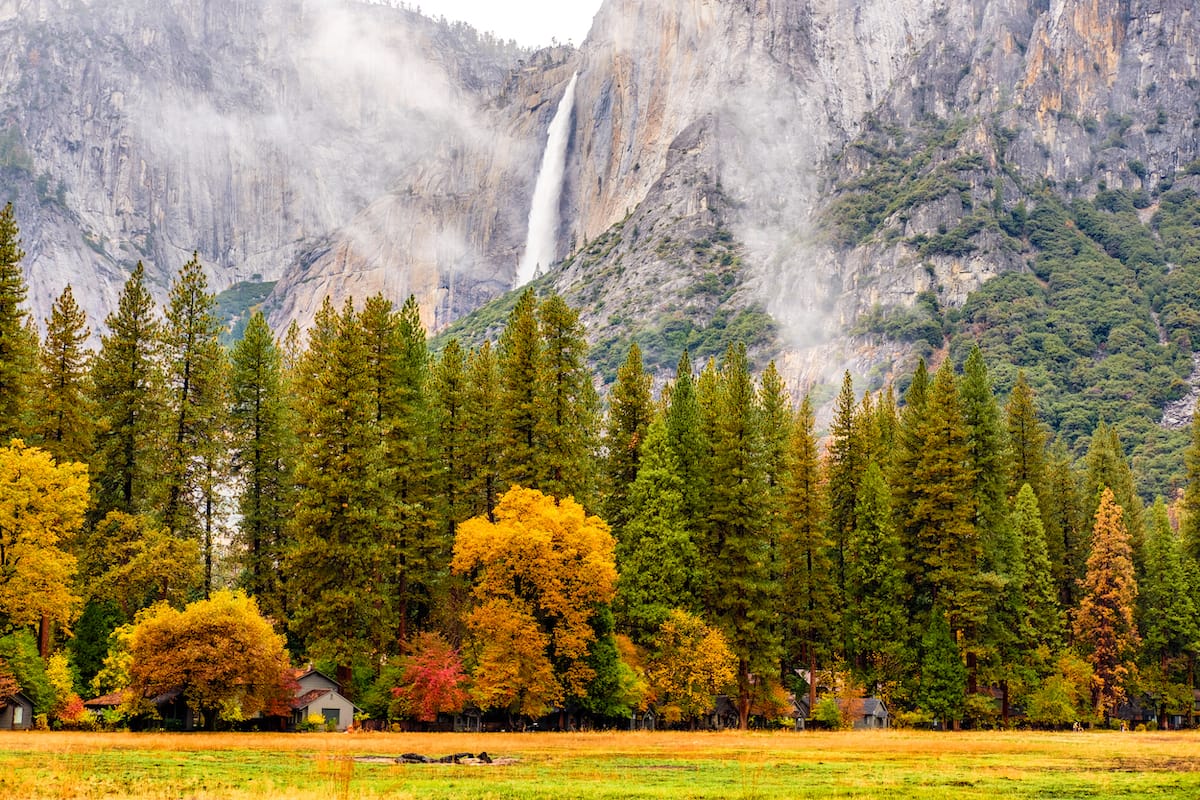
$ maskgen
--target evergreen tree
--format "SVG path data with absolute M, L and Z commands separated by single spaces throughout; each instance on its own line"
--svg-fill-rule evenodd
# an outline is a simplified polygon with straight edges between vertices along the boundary
M 682 484 L 683 512 L 686 519 L 693 525 L 699 522 L 705 502 L 707 481 L 705 465 L 708 457 L 709 445 L 706 426 L 702 416 L 689 356 L 686 349 L 679 360 L 674 381 L 668 388 L 666 404 L 667 441 L 676 458 Z
M 891 385 L 880 391 L 878 400 L 875 404 L 875 422 L 874 426 L 875 444 L 873 451 L 873 458 L 883 471 L 885 478 L 892 474 L 892 462 L 895 449 L 898 424 L 898 414 L 895 397 Z
M 969 432 L 963 417 L 953 372 L 948 362 L 943 362 L 929 388 L 926 412 L 917 430 L 920 444 L 912 474 L 911 503 L 904 511 L 912 544 L 908 552 L 910 578 L 918 611 L 928 612 L 935 606 L 945 609 L 952 628 L 956 631 L 967 629 L 982 620 L 983 600 L 976 579 L 981 552 L 979 536 L 975 525 L 976 509 L 972 488 L 976 476 L 970 460 Z
M 1173 673 L 1184 694 L 1190 695 L 1189 665 L 1200 647 L 1200 621 L 1193 598 L 1187 589 L 1189 580 L 1182 543 L 1171 527 L 1166 506 L 1161 497 L 1153 505 L 1146 544 L 1146 573 L 1144 581 L 1139 582 L 1140 628 L 1143 634 L 1143 662 L 1164 681 L 1170 681 Z
M 247 323 L 243 337 L 234 347 L 232 353 L 231 390 L 232 466 L 240 484 L 238 541 L 243 586 L 255 597 L 265 615 L 279 621 L 287 620 L 289 605 L 288 593 L 281 569 L 284 554 L 290 545 L 286 521 L 293 505 L 292 483 L 295 454 L 294 421 L 285 395 L 282 354 L 261 311 L 256 311 Z
M 1038 418 L 1033 392 L 1026 379 L 1024 371 L 1020 371 L 1006 407 L 1006 422 L 1009 450 L 1009 496 L 1015 497 L 1024 484 L 1029 484 L 1036 493 L 1040 492 L 1046 470 L 1046 431 Z M 1043 496 L 1039 494 L 1039 502 Z
M 1124 525 L 1130 536 L 1135 568 L 1140 575 L 1144 565 L 1142 554 L 1144 541 L 1143 504 L 1136 490 L 1131 470 L 1118 434 L 1115 428 L 1101 422 L 1093 433 L 1086 458 L 1086 471 L 1084 487 L 1084 509 L 1088 517 L 1094 516 L 1103 489 L 1107 487 L 1112 490 L 1116 502 L 1123 510 Z
M 542 459 L 541 446 L 541 412 L 538 382 L 542 377 L 542 341 L 538 328 L 536 299 L 531 289 L 526 289 L 518 300 L 500 337 L 498 365 L 499 371 L 499 410 L 501 414 L 499 464 L 503 492 L 510 484 L 537 488 Z
M 86 461 L 92 453 L 95 415 L 89 400 L 89 365 L 92 355 L 85 345 L 90 334 L 84 310 L 77 305 L 69 284 L 52 306 L 50 317 L 46 319 L 46 338 L 41 352 L 40 387 L 37 439 L 59 461 Z
M 783 622 L 784 672 L 799 668 L 808 670 L 809 708 L 816 707 L 816 672 L 819 664 L 828 664 L 836 650 L 834 640 L 838 625 L 835 591 L 828 539 L 825 532 L 826 496 L 811 398 L 806 395 L 791 427 L 783 503 L 783 529 L 779 545 L 781 603 Z
M 744 347 L 728 348 L 716 387 L 710 498 L 702 557 L 706 563 L 707 603 L 715 621 L 722 627 L 738 660 L 738 706 L 740 727 L 747 727 L 753 683 L 776 673 L 778 640 L 773 611 L 776 590 L 769 567 L 769 552 L 766 473 L 762 460 L 763 438 L 759 423 L 760 413 Z
M 1077 644 L 1093 668 L 1093 705 L 1106 719 L 1115 714 L 1117 707 L 1126 695 L 1126 686 L 1134 673 L 1134 659 L 1139 641 L 1134 616 L 1138 588 L 1134 573 L 1130 537 L 1123 521 L 1123 509 L 1118 505 L 1111 489 L 1105 487 L 1101 493 L 1093 531 L 1092 545 L 1082 586 L 1083 594 L 1074 622 Z
M 1057 582 L 1061 608 L 1072 614 L 1080 596 L 1078 585 L 1084 573 L 1089 538 L 1085 532 L 1083 507 L 1070 457 L 1063 442 L 1058 440 L 1050 450 L 1043 482 L 1043 494 L 1038 497 L 1053 573 Z
M 473 516 L 485 516 L 494 523 L 494 512 L 501 487 L 502 442 L 503 438 L 500 380 L 496 356 L 489 343 L 485 341 L 480 348 L 469 353 L 467 365 L 468 382 L 464 412 L 467 434 L 467 446 L 463 460 L 464 490 L 468 497 Z
M 458 524 L 476 514 L 468 488 L 470 440 L 468 395 L 470 391 L 466 354 L 457 339 L 452 339 L 443 349 L 433 368 L 431 379 L 432 404 L 435 435 L 435 450 L 437 458 L 436 481 L 437 491 L 444 505 L 444 528 L 446 537 L 452 541 Z
M 960 387 L 960 400 L 968 433 L 968 464 L 974 475 L 972 488 L 976 511 L 975 523 L 981 542 L 983 569 L 1001 573 L 1008 571 L 1011 554 L 1011 533 L 1005 529 L 1009 522 L 1006 498 L 1008 485 L 1007 446 L 998 408 L 981 351 L 976 344 L 966 360 Z
M 390 302 L 378 295 L 367 300 L 360 318 L 367 354 L 367 374 L 373 399 L 374 429 L 378 442 L 380 476 L 383 507 L 378 516 L 380 531 L 395 561 L 389 576 L 397 625 L 396 640 L 406 642 L 410 631 L 420 627 L 428 614 L 442 578 L 448 573 L 451 543 L 439 521 L 440 496 L 435 491 L 436 466 L 431 442 L 432 410 L 428 401 L 429 354 L 416 300 L 411 295 L 398 314 Z
M 637 476 L 647 429 L 653 417 L 653 405 L 651 399 L 651 376 L 644 371 L 640 349 L 633 343 L 624 364 L 618 368 L 616 380 L 610 393 L 608 419 L 605 441 L 607 454 L 605 466 L 607 495 L 605 504 L 606 520 L 619 537 L 622 529 L 635 510 L 629 506 L 629 491 Z
M 866 466 L 856 425 L 856 403 L 851 376 L 847 370 L 844 374 L 840 392 L 836 401 L 828 448 L 829 522 L 830 538 L 833 546 L 835 578 L 838 597 L 846 595 L 847 545 L 856 527 L 855 511 L 859 485 Z
M 214 550 L 214 506 L 218 499 L 217 488 L 222 481 L 222 463 L 227 444 L 223 435 L 228 394 L 226 354 L 219 342 L 220 325 L 216 315 L 216 296 L 208 291 L 207 279 L 195 254 L 183 267 L 172 286 L 167 308 L 164 346 L 169 416 L 167 445 L 161 489 L 163 522 L 172 536 L 201 539 L 204 545 L 206 598 L 211 591 Z
M 848 543 L 848 564 L 846 609 L 853 652 L 865 686 L 873 686 L 897 680 L 904 660 L 903 645 L 907 634 L 901 597 L 904 579 L 900 544 L 894 530 L 890 494 L 881 469 L 873 460 L 868 464 L 860 483 L 855 515 L 856 527 Z
M 359 318 L 349 300 L 339 315 L 327 298 L 315 317 L 307 349 L 298 368 L 296 401 L 300 448 L 295 474 L 297 493 L 291 520 L 294 544 L 285 561 L 288 585 L 298 587 L 290 625 L 312 656 L 330 660 L 337 666 L 338 680 L 347 686 L 352 664 L 362 655 L 378 655 L 379 636 L 396 628 L 389 588 L 394 566 L 393 553 L 388 546 L 384 504 L 382 457 L 376 419 L 376 400 L 368 369 L 368 350 Z
M 94 478 L 94 520 L 114 510 L 136 515 L 152 508 L 152 491 L 160 474 L 164 446 L 163 429 L 165 418 L 165 382 L 160 361 L 162 349 L 163 329 L 144 281 L 144 271 L 140 261 L 123 288 L 117 310 L 106 319 L 107 335 L 103 336 L 92 369 L 93 402 L 101 415 L 97 429 L 96 443 L 97 451 L 90 464 Z
M 1036 496 L 1031 486 L 1027 482 L 1017 494 L 1012 513 L 1012 527 L 1016 531 L 1021 549 L 1018 571 L 1014 577 L 1021 577 L 1020 593 L 1022 616 L 1018 633 L 1025 648 L 1028 652 L 1041 645 L 1055 651 L 1062 645 L 1064 622 L 1047 548 L 1046 540 Z
M 1182 515 L 1180 529 L 1184 549 L 1193 561 L 1200 562 L 1200 406 L 1193 414 L 1190 430 L 1190 442 L 1184 453 L 1185 474 L 1185 486 L 1181 506 Z
M 26 298 L 27 288 L 21 266 L 24 257 L 12 203 L 8 202 L 0 213 L 0 444 L 6 445 L 11 438 L 25 436 L 25 415 L 30 384 L 35 366 L 36 339 L 31 342 L 26 323 L 28 314 L 22 306 Z
M 914 477 L 924 447 L 921 429 L 925 419 L 927 409 L 929 381 L 925 363 L 922 358 L 918 363 L 911 382 L 905 394 L 905 401 L 898 420 L 895 436 L 895 451 L 888 483 L 892 491 L 893 507 L 903 551 L 905 555 L 910 591 L 918 577 L 916 573 L 917 565 L 913 555 L 917 548 L 918 524 L 909 512 L 916 502 L 919 486 Z
M 538 390 L 538 418 L 539 461 L 537 486 L 547 493 L 557 497 L 572 496 L 587 507 L 594 491 L 595 475 L 594 461 L 598 439 L 599 402 L 587 363 L 587 346 L 578 312 L 568 306 L 559 295 L 551 295 L 538 307 L 538 323 L 542 338 L 542 357 L 536 385 Z
M 684 512 L 683 481 L 679 473 L 679 462 L 669 444 L 666 421 L 660 416 L 648 426 L 637 477 L 628 492 L 629 507 L 634 513 L 617 537 L 616 552 L 619 575 L 615 608 L 620 629 L 628 633 L 638 644 L 648 645 L 658 629 L 674 609 L 698 611 L 696 576 L 699 553 Z
M 786 463 L 793 418 L 790 398 L 786 387 L 773 361 L 768 364 L 759 381 L 758 403 L 760 410 L 760 423 L 763 434 L 763 459 L 769 496 L 772 502 L 771 514 L 778 515 L 779 500 L 784 490 Z
M 964 692 L 967 676 L 962 657 L 944 613 L 935 606 L 930 615 L 930 621 L 922 642 L 921 678 L 918 699 L 921 707 L 948 727 L 956 727 L 964 712 Z

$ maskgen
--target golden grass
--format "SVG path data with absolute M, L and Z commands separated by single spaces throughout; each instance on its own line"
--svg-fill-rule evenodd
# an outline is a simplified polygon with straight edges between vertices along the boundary
M 862 797 L 1113 796 L 1200 796 L 1200 733 L 939 733 L 917 732 L 812 733 L 722 733 L 352 734 L 165 734 L 20 732 L 0 734 L 0 798 L 71 798 L 81 800 L 104 797 L 257 800 L 263 798 L 512 797 Z M 494 756 L 520 759 L 510 767 L 404 766 L 355 762 L 354 756 L 395 756 L 409 751 L 433 756 L 485 750 Z

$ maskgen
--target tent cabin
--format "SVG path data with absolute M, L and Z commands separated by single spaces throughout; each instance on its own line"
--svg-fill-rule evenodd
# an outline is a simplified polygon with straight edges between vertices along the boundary
M 0 730 L 27 730 L 33 726 L 34 704 L 32 700 L 22 692 L 18 691 L 16 694 L 0 702 Z

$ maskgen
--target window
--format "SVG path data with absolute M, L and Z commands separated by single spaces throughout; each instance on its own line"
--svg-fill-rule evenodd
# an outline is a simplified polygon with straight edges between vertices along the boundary
M 23 717 L 24 707 L 18 703 L 14 705 L 12 723 L 14 727 L 23 724 Z
M 340 724 L 340 709 L 334 708 L 322 708 L 321 713 L 327 723 L 331 723 L 336 726 Z

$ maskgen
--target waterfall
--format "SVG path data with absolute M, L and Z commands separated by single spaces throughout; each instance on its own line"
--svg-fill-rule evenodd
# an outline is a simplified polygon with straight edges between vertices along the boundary
M 577 71 L 572 77 L 559 104 L 549 129 L 547 142 L 532 198 L 525 249 L 518 270 L 514 287 L 520 287 L 533 279 L 538 270 L 548 268 L 555 259 L 559 221 L 559 206 L 566 163 L 567 149 L 571 131 L 570 123 L 574 106 L 575 88 L 578 75 Z

